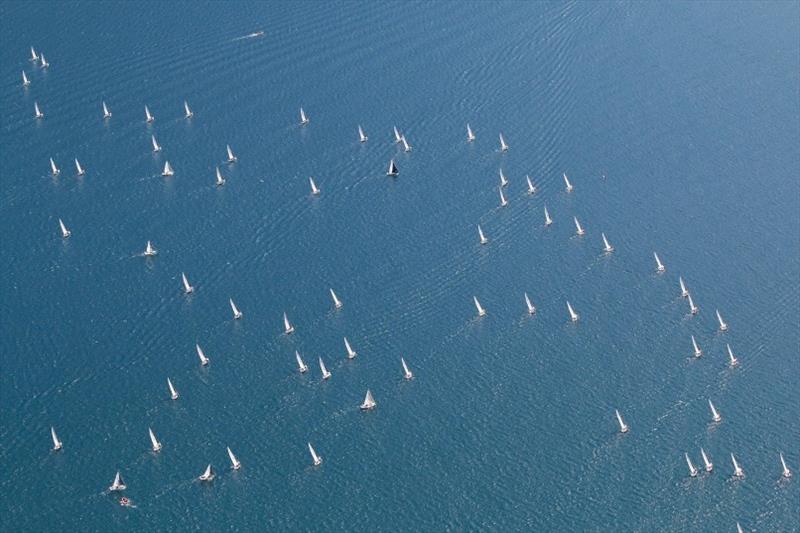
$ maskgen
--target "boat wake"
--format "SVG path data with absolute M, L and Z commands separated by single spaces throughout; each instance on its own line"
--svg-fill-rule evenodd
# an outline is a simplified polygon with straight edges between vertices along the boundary
M 246 39 L 261 37 L 264 35 L 264 31 L 256 31 L 258 32 L 251 33 L 247 35 L 239 37 L 232 39 L 232 41 L 237 41 L 241 40 Z

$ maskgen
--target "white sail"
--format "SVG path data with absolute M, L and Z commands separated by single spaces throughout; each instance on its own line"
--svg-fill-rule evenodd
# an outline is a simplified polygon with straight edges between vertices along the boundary
M 325 365 L 321 357 L 319 357 L 319 364 L 322 375 L 323 380 L 327 380 L 331 377 L 331 373 L 327 370 Z
M 683 279 L 679 275 L 679 281 L 681 292 L 681 296 L 685 298 L 689 297 L 689 292 L 685 284 Z
M 153 116 L 150 112 L 148 107 L 146 106 L 145 105 L 146 121 L 146 122 L 151 123 L 154 121 L 154 117 Z
M 604 250 L 606 253 L 610 253 L 614 251 L 614 247 L 610 244 L 606 237 L 604 233 L 601 233 L 604 245 Z
M 412 149 L 405 136 L 406 135 L 402 135 L 401 138 L 401 143 L 405 152 L 410 152 Z
M 573 190 L 574 189 L 567 176 L 565 172 L 562 174 L 565 184 L 566 192 L 572 192 Z
M 300 109 L 300 125 L 304 125 L 309 123 L 309 120 L 306 115 L 302 107 Z
M 627 433 L 629 430 L 629 428 L 625 423 L 621 415 L 618 410 L 615 409 L 616 418 L 617 418 L 621 433 Z
M 162 173 L 162 176 L 168 177 L 169 176 L 173 176 L 174 172 L 169 162 L 170 161 L 166 161 L 164 167 L 164 169 Z
M 395 139 L 395 141 L 397 144 L 401 143 L 401 139 L 402 137 L 396 126 L 393 126 L 393 131 Z
M 401 364 L 403 369 L 404 375 L 404 379 L 409 380 L 413 379 L 413 374 L 408 367 L 403 357 L 401 357 Z
M 53 427 L 51 427 L 51 436 L 53 444 L 53 451 L 57 451 L 62 449 L 63 448 L 63 444 L 59 439 Z
M 146 244 L 146 248 L 144 252 L 145 257 L 146 256 L 154 256 L 157 254 L 157 250 L 153 247 L 152 242 L 148 240 Z
M 486 315 L 486 311 L 485 310 L 481 305 L 476 296 L 473 297 L 474 303 L 478 312 L 478 316 L 482 317 Z
M 500 146 L 500 150 L 501 152 L 505 152 L 507 151 L 509 147 L 506 143 L 502 133 L 500 133 L 499 136 Z
M 41 111 L 39 105 L 38 107 L 38 102 L 36 102 L 34 103 L 35 113 L 35 118 L 40 119 L 44 117 L 44 115 Z
M 689 470 L 691 478 L 692 477 L 696 477 L 698 473 L 697 469 L 693 464 L 687 453 L 685 453 L 685 457 Z
M 574 310 L 571 305 L 569 301 L 566 302 L 566 303 L 570 317 L 570 318 L 572 322 L 576 322 L 579 320 L 579 316 Z
M 335 307 L 336 309 L 340 309 L 344 306 L 343 305 L 341 301 L 336 294 L 332 288 L 330 288 L 329 291 Z
M 233 298 L 229 298 L 229 302 L 233 315 L 234 320 L 236 320 L 241 319 L 243 315 L 242 313 L 238 308 L 232 299 Z
M 114 480 L 112 484 L 109 488 L 110 491 L 124 491 L 127 487 L 123 480 L 121 475 L 119 471 L 117 471 Z
M 791 471 L 788 467 L 786 463 L 783 455 L 782 452 L 779 452 L 780 460 L 782 467 L 782 476 L 785 478 L 789 478 L 793 475 Z
M 536 311 L 536 308 L 531 301 L 526 291 L 524 294 L 524 298 L 526 303 L 527 309 L 529 314 L 533 315 Z
M 500 206 L 504 207 L 508 205 L 508 202 L 504 195 L 502 188 L 499 188 L 500 204 Z
M 526 179 L 528 190 L 528 194 L 535 194 L 536 192 L 536 188 L 531 179 L 529 175 L 526 175 Z
M 312 195 L 318 195 L 320 194 L 320 190 L 317 186 L 313 178 L 314 177 L 309 177 L 309 182 L 311 190 Z
M 697 343 L 695 338 L 693 334 L 691 337 L 693 348 L 694 356 L 697 358 L 701 357 L 703 353 L 701 349 Z
M 475 136 L 469 124 L 466 125 L 467 131 L 467 140 L 468 142 L 472 142 L 475 140 Z
M 234 154 L 229 144 L 226 146 L 227 152 L 227 162 L 229 163 L 236 162 L 237 158 Z
M 39 58 L 33 46 L 32 45 L 30 49 L 31 53 L 31 56 L 30 61 L 36 62 Z
M 731 367 L 734 367 L 738 365 L 738 359 L 735 357 L 729 344 L 727 344 L 727 350 L 729 357 L 729 363 Z
M 23 86 L 29 86 L 30 84 L 30 82 L 24 70 L 23 69 L 22 74 Z
M 737 529 L 737 533 L 745 533 L 742 527 L 739 522 L 736 523 Z
M 743 470 L 738 463 L 732 452 L 731 454 L 730 454 L 734 469 L 734 476 L 738 478 L 740 478 L 744 477 L 744 472 Z
M 576 228 L 576 233 L 579 237 L 585 234 L 585 231 L 580 224 L 579 219 L 578 221 L 577 217 L 573 217 Z
M 162 445 L 157 439 L 152 429 L 148 428 L 150 440 L 151 440 L 151 445 L 152 449 L 154 452 L 158 452 L 162 449 Z
M 699 312 L 699 308 L 695 305 L 691 295 L 691 293 L 690 292 L 687 296 L 688 302 L 690 309 L 690 314 L 695 315 Z
M 221 186 L 225 184 L 225 180 L 220 171 L 219 167 L 215 167 L 215 177 L 216 175 L 215 183 L 217 186 Z
M 657 264 L 657 272 L 662 273 L 665 271 L 665 267 L 660 260 L 660 259 L 656 252 L 653 253 L 653 254 Z
M 349 359 L 353 359 L 357 356 L 357 352 L 354 350 L 352 348 L 347 337 L 344 337 L 344 342 L 347 354 L 347 358 Z
M 153 148 L 153 152 L 160 152 L 162 148 L 161 147 L 157 142 L 157 141 L 154 135 L 151 135 L 152 146 Z
M 478 225 L 479 238 L 480 244 L 484 245 L 488 243 L 488 240 L 484 234 L 480 225 Z
M 366 393 L 365 398 L 363 402 L 360 407 L 361 410 L 370 410 L 376 408 L 376 403 L 370 390 L 368 389 Z
M 212 465 L 210 463 L 205 470 L 198 478 L 199 481 L 211 481 L 213 480 L 215 476 Z
M 719 330 L 723 332 L 728 330 L 728 326 L 721 316 L 719 310 L 716 310 L 716 316 L 718 320 L 719 324 Z
M 226 447 L 226 448 L 233 470 L 238 470 L 242 467 L 240 462 L 235 456 L 231 450 L 230 447 Z
M 182 278 L 182 282 L 184 290 L 186 294 L 192 293 L 194 289 L 192 285 L 189 282 L 187 276 L 183 272 L 181 276 Z
M 701 446 L 701 454 L 705 469 L 708 473 L 713 471 L 713 464 L 709 459 L 706 454 L 703 448 Z
M 361 126 L 359 124 L 358 128 L 359 140 L 361 143 L 365 143 L 368 139 L 368 138 L 365 134 Z
M 287 335 L 293 333 L 295 329 L 294 327 L 289 321 L 286 313 L 284 311 L 283 318 L 284 328 L 285 332 Z
M 305 364 L 300 355 L 298 351 L 297 350 L 295 351 L 297 366 L 298 364 L 298 369 L 300 373 L 306 373 L 308 369 L 307 365 Z
M 196 345 L 196 352 L 201 362 L 202 367 L 203 366 L 207 366 L 209 364 L 210 360 L 205 354 L 201 347 L 197 343 Z
M 318 456 L 314 449 L 310 443 L 308 443 L 308 448 L 310 453 L 312 457 L 312 461 L 314 466 L 318 466 L 323 463 L 322 462 L 322 457 Z
M 553 222 L 548 211 L 547 207 L 545 205 L 544 209 L 545 221 L 545 226 L 550 226 Z
M 712 420 L 715 422 L 720 422 L 722 419 L 721 415 L 720 415 L 711 401 L 709 398 L 708 402 L 712 415 Z
M 59 223 L 63 239 L 64 238 L 68 238 L 71 234 L 71 232 L 66 226 L 60 218 L 59 219 Z
M 184 101 L 184 104 L 185 118 L 191 118 L 193 115 L 193 113 L 190 108 L 187 101 Z
M 170 379 L 171 378 L 167 378 L 168 387 L 170 392 L 170 395 L 172 400 L 177 400 L 179 397 L 179 395 L 172 383 Z
M 111 117 L 112 115 L 107 106 L 104 100 L 102 103 L 103 111 L 103 115 L 104 119 L 107 119 Z
M 509 182 L 504 173 L 502 169 L 499 169 L 499 173 L 500 185 L 501 187 L 505 187 L 507 186 Z
M 40 52 L 40 64 L 42 68 L 46 68 L 49 67 L 49 64 L 46 59 L 42 52 L 41 54 Z
M 81 176 L 85 174 L 85 171 L 80 164 L 77 158 L 75 158 L 76 171 L 79 176 Z
M 391 176 L 395 176 L 399 174 L 399 171 L 393 159 L 391 159 L 388 168 L 387 175 Z

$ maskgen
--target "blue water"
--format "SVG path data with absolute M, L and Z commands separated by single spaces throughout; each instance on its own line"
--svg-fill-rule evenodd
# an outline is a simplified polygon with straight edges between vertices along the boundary
M 0 399 L 0 527 L 5 531 L 254 530 L 734 531 L 738 520 L 747 531 L 800 531 L 800 326 L 800 149 L 800 6 L 796 3 L 168 3 L 7 3 L 0 4 L 2 125 Z M 123 509 L 106 489 L 120 469 L 136 509 Z M 717 465 L 713 474 L 689 478 L 683 454 L 700 464 L 701 445 Z M 684 277 L 701 311 L 693 318 L 678 291 L 678 275 Z M 499 208 L 498 169 L 509 177 L 509 207 Z M 207 487 L 193 481 L 211 461 L 220 475 Z M 44 71 L 27 61 L 31 44 L 52 64 Z M 392 140 L 395 124 L 415 148 L 407 155 Z M 379 403 L 374 413 L 358 412 L 367 387 Z M 224 447 L 231 446 L 244 465 L 237 473 L 230 469 Z M 780 482 L 779 450 L 797 475 Z M 316 357 L 324 356 L 334 377 L 321 383 Z M 745 468 L 745 480 L 732 480 L 731 451 Z M 201 369 L 194 351 L 197 341 L 211 357 L 211 366 Z M 165 448 L 152 454 L 146 428 L 152 427 Z M 325 459 L 320 468 L 310 466 L 308 440 Z M 613 410 L 620 409 L 632 431 L 619 434 Z M 347 362 L 342 339 L 346 334 L 360 355 Z M 310 373 L 295 371 L 294 349 L 304 354 Z M 730 343 L 742 364 L 730 370 L 724 344 Z M 63 451 L 51 452 L 50 425 L 65 443 Z M 281 334 L 284 310 L 297 326 L 292 336 Z M 139 255 L 150 238 L 160 252 L 153 260 Z M 417 377 L 403 381 L 399 357 L 404 356 Z M 384 176 L 392 156 L 402 171 L 396 180 Z M 570 299 L 582 319 L 570 324 L 564 302 Z M 714 401 L 724 420 L 712 425 L 707 400 Z M 240 156 L 234 165 L 223 165 L 226 143 Z M 196 289 L 188 298 L 180 288 L 184 270 Z M 706 355 L 692 359 L 690 335 L 695 335 Z M 327 290 L 333 286 L 345 304 L 335 312 Z M 539 307 L 533 318 L 525 313 L 525 290 Z M 245 313 L 241 321 L 231 320 L 229 296 Z M 171 377 L 182 398 L 170 401 L 165 378 Z M 489 314 L 477 320 L 472 295 L 478 296 Z M 229 180 L 223 188 L 213 186 L 216 164 Z M 656 275 L 652 251 L 658 251 L 668 270 Z M 524 175 L 530 173 L 540 191 L 526 195 Z M 319 198 L 308 195 L 310 174 L 323 190 Z M 168 158 L 177 173 L 166 180 L 159 173 Z M 585 225 L 586 236 L 574 237 L 573 215 Z M 49 176 L 49 156 L 63 168 L 60 177 Z M 562 171 L 570 175 L 576 191 L 564 193 Z M 59 235 L 58 217 L 73 231 L 66 241 Z M 617 250 L 602 254 L 601 230 Z M 114 117 L 103 122 L 100 101 L 107 101 Z M 464 141 L 467 121 L 477 134 L 474 144 Z M 731 327 L 717 331 L 716 307 Z M 363 146 L 356 140 L 359 123 L 370 137 Z M 300 105 L 312 122 L 297 126 Z M 491 241 L 478 245 L 478 222 Z M 556 223 L 543 227 L 544 204 Z M 151 132 L 165 149 L 151 153 Z M 497 151 L 501 130 L 511 150 Z M 184 98 L 196 116 L 182 119 Z M 74 156 L 88 171 L 76 178 Z M 33 120 L 34 100 L 47 116 Z M 145 103 L 157 119 L 145 125 Z M 33 83 L 21 87 L 23 68 Z

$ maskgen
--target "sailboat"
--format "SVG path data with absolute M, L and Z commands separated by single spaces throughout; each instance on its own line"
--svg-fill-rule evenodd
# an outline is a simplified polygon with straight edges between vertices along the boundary
M 735 357 L 729 344 L 727 344 L 727 350 L 729 357 L 729 363 L 731 367 L 739 366 L 738 365 L 739 363 L 737 358 Z
M 486 315 L 486 311 L 485 310 L 481 305 L 476 296 L 473 297 L 474 303 L 478 312 L 478 317 L 482 317 Z
M 703 353 L 696 341 L 694 336 L 692 334 L 691 338 L 693 347 L 694 355 L 694 357 L 698 358 L 701 357 Z
M 194 288 L 193 287 L 189 282 L 187 276 L 183 272 L 181 276 L 182 278 L 182 282 L 184 289 L 185 294 L 189 294 L 193 292 Z
M 62 449 L 63 448 L 63 444 L 59 439 L 53 427 L 51 427 L 51 436 L 53 444 L 53 451 L 58 451 Z
M 536 308 L 532 303 L 526 291 L 524 294 L 524 298 L 526 303 L 527 309 L 529 314 L 532 315 L 536 313 Z
M 499 169 L 500 186 L 502 187 L 506 187 L 507 186 L 509 182 L 504 173 L 502 169 Z
M 153 247 L 152 242 L 148 240 L 146 244 L 146 248 L 143 254 L 145 256 L 151 257 L 157 255 L 157 250 Z
M 732 452 L 731 454 L 731 458 L 734 468 L 734 476 L 737 478 L 743 478 L 744 476 L 744 472 L 743 470 L 738 463 Z
M 205 354 L 201 347 L 197 343 L 196 345 L 196 352 L 201 362 L 202 367 L 203 366 L 207 366 L 209 364 L 210 360 Z
M 359 124 L 358 128 L 359 140 L 361 143 L 365 143 L 368 139 L 368 138 L 365 134 L 361 126 Z
M 237 157 L 234 154 L 230 146 L 231 145 L 226 145 L 227 153 L 227 161 L 228 163 L 232 163 L 237 161 Z
M 396 126 L 393 126 L 393 131 L 395 139 L 395 143 L 399 144 L 401 143 L 401 139 L 402 137 L 398 130 Z
M 787 479 L 791 477 L 792 476 L 792 472 L 791 471 L 788 467 L 786 463 L 783 455 L 782 452 L 779 452 L 780 459 L 782 467 L 782 476 Z
M 299 353 L 300 352 L 296 350 L 295 352 L 297 364 L 298 364 L 298 369 L 300 373 L 305 373 L 309 370 L 307 366 L 302 359 Z
M 166 160 L 162 174 L 162 176 L 166 177 L 173 176 L 174 172 L 168 160 L 167 162 Z
M 40 64 L 41 68 L 48 68 L 50 65 L 47 61 L 44 55 L 40 53 Z
M 708 402 L 712 415 L 712 420 L 717 423 L 721 421 L 722 419 L 721 415 L 720 415 L 711 401 L 709 398 Z
M 696 315 L 699 311 L 699 309 L 694 303 L 690 292 L 687 296 L 689 307 L 690 305 L 690 312 L 692 315 Z
M 80 164 L 77 158 L 75 158 L 75 162 L 77 174 L 79 176 L 83 176 L 85 173 L 85 171 Z
M 322 464 L 322 457 L 318 456 L 314 449 L 310 443 L 308 443 L 308 448 L 310 453 L 312 457 L 312 461 L 314 466 L 318 466 Z
M 311 193 L 316 196 L 320 194 L 320 190 L 317 186 L 313 178 L 314 177 L 309 177 L 309 181 L 311 189 Z
M 105 102 L 105 101 L 102 102 L 103 112 L 103 119 L 107 119 L 111 118 L 112 114 L 109 110 Z
M 393 159 L 391 159 L 389 164 L 387 174 L 389 176 L 397 176 L 399 173 L 399 171 Z
M 357 351 L 353 350 L 350 344 L 348 339 L 344 336 L 344 342 L 347 354 L 347 358 L 350 359 L 354 359 L 357 355 Z
M 745 533 L 742 527 L 738 521 L 737 522 L 736 524 L 737 528 L 737 533 Z
M 146 106 L 145 105 L 146 121 L 147 123 L 151 123 L 154 121 L 154 117 L 150 112 L 148 107 Z
M 215 182 L 216 186 L 221 186 L 225 184 L 225 180 L 220 171 L 219 167 L 216 167 L 216 178 Z
M 467 140 L 468 142 L 472 142 L 475 140 L 475 136 L 469 124 L 466 125 L 467 131 Z
M 22 74 L 23 86 L 27 86 L 26 87 L 30 85 L 30 82 L 24 70 L 23 69 Z
M 484 234 L 480 225 L 478 225 L 479 238 L 480 244 L 484 245 L 488 243 L 488 239 Z
M 535 194 L 537 189 L 536 188 L 531 179 L 529 175 L 526 175 L 526 179 L 528 190 L 528 194 L 533 195 L 531 194 Z
M 685 285 L 684 281 L 683 281 L 682 277 L 679 276 L 679 282 L 681 291 L 681 295 L 683 298 L 687 298 L 689 296 L 689 292 Z
M 193 113 L 190 108 L 187 102 L 188 101 L 184 101 L 184 105 L 185 117 L 183 117 L 187 119 L 193 117 Z
M 408 367 L 403 357 L 401 357 L 401 362 L 403 369 L 404 375 L 404 379 L 409 380 L 413 379 L 413 374 Z
M 212 465 L 208 464 L 207 468 L 205 470 L 198 478 L 199 481 L 205 482 L 209 482 L 214 479 L 215 475 Z
M 226 447 L 227 452 L 232 466 L 231 466 L 233 470 L 238 470 L 242 467 L 240 462 L 235 456 L 231 450 L 230 447 Z
M 508 202 L 504 195 L 502 188 L 499 188 L 500 202 L 500 207 L 504 207 L 508 205 Z
M 305 125 L 309 123 L 310 122 L 304 111 L 302 107 L 300 109 L 300 123 L 301 125 Z
M 566 192 L 570 193 L 574 189 L 567 176 L 566 173 L 563 173 L 563 179 L 565 183 Z
M 160 152 L 162 149 L 160 145 L 158 144 L 156 139 L 154 135 L 151 135 L 152 146 L 153 148 L 153 152 Z
M 319 357 L 319 364 L 322 375 L 322 379 L 325 380 L 329 379 L 331 377 L 331 373 L 327 370 L 325 365 L 321 357 Z
M 157 439 L 152 429 L 148 428 L 150 440 L 151 440 L 151 444 L 153 452 L 158 452 L 162 449 L 162 445 Z
M 578 217 L 573 217 L 576 228 L 576 234 L 579 236 L 583 236 L 585 233 L 585 231 L 580 224 L 577 218 Z
M 30 61 L 36 62 L 39 58 L 33 46 L 32 45 L 30 49 L 31 53 L 31 56 Z
M 66 239 L 67 238 L 71 235 L 71 232 L 66 226 L 60 218 L 59 219 L 59 223 L 62 235 L 62 237 Z
M 579 316 L 573 309 L 569 301 L 566 302 L 566 303 L 570 317 L 570 318 L 572 322 L 576 322 L 579 320 Z
M 708 458 L 703 448 L 701 446 L 701 454 L 704 465 L 706 472 L 710 472 L 709 473 L 713 471 L 713 464 Z
M 344 306 L 343 305 L 341 301 L 333 290 L 334 289 L 330 288 L 329 291 L 335 307 L 336 309 L 340 309 Z
M 687 453 L 685 453 L 685 457 L 689 470 L 691 478 L 692 477 L 696 477 L 698 473 L 697 469 L 693 464 Z
M 289 321 L 286 313 L 284 311 L 283 318 L 285 334 L 289 334 L 293 333 L 295 329 L 291 323 Z
M 502 133 L 500 133 L 499 136 L 500 146 L 500 150 L 501 152 L 505 152 L 507 151 L 509 147 L 506 143 Z
M 110 491 L 124 491 L 127 487 L 123 480 L 121 475 L 119 471 L 117 471 L 114 480 L 112 484 L 109 488 Z
M 172 400 L 176 400 L 180 397 L 178 393 L 174 387 L 170 379 L 171 378 L 167 378 L 168 387 L 170 391 L 170 395 Z
M 544 209 L 545 221 L 545 226 L 550 226 L 553 222 L 548 211 L 547 207 L 545 205 Z
M 363 402 L 360 406 L 360 410 L 371 410 L 375 408 L 377 404 L 376 403 L 370 390 L 368 389 L 366 393 L 365 398 Z
M 403 147 L 404 152 L 408 152 L 412 151 L 412 147 L 410 145 L 407 141 L 405 135 L 401 135 L 401 143 Z
M 229 302 L 233 315 L 234 320 L 236 320 L 241 319 L 243 315 L 242 313 L 238 308 L 232 299 L 233 298 L 229 298 Z
M 720 310 L 716 310 L 716 314 L 719 324 L 719 328 L 721 332 L 727 331 L 728 327 L 727 323 L 723 320 L 719 311 Z
M 44 115 L 41 111 L 37 101 L 34 103 L 35 113 L 35 117 L 36 119 L 40 119 L 44 118 Z
M 665 267 L 660 260 L 660 259 L 656 252 L 653 252 L 653 254 L 657 264 L 657 273 L 662 273 L 666 271 Z
M 606 253 L 610 253 L 614 251 L 614 247 L 610 244 L 606 237 L 604 233 L 600 232 L 603 240 L 604 246 L 604 250 Z
M 620 427 L 620 432 L 622 433 L 626 433 L 629 431 L 629 427 L 625 423 L 621 415 L 618 410 L 615 409 L 615 411 L 616 417 Z

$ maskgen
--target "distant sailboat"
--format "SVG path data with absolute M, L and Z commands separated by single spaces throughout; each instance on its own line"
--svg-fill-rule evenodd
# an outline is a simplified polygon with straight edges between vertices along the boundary
M 54 427 L 51 427 L 51 436 L 53 444 L 53 451 L 58 451 L 62 449 L 63 448 L 63 444 L 59 439 L 55 431 Z
M 412 147 L 410 145 L 407 141 L 405 135 L 401 135 L 401 143 L 403 147 L 404 152 L 408 152 L 412 151 Z
M 309 123 L 310 122 L 304 111 L 302 107 L 300 109 L 300 123 L 301 125 L 305 125 Z
M 500 146 L 500 150 L 501 152 L 505 152 L 507 151 L 509 147 L 506 143 L 502 133 L 500 133 L 499 136 Z
M 182 278 L 182 282 L 185 294 L 189 294 L 193 292 L 194 290 L 193 286 L 189 283 L 187 276 L 183 272 L 181 276 Z
M 365 398 L 363 402 L 360 406 L 360 410 L 371 410 L 376 407 L 376 403 L 370 390 L 368 389 L 366 393 Z
M 298 365 L 298 369 L 300 373 L 305 373 L 309 370 L 307 366 L 302 359 L 299 353 L 300 352 L 296 350 L 295 352 L 297 365 Z
M 166 160 L 162 174 L 162 176 L 166 177 L 173 176 L 174 172 L 168 160 L 167 162 Z
M 200 344 L 196 344 L 196 352 L 200 360 L 202 366 L 206 366 L 209 364 L 210 360 L 205 354 L 203 350 L 199 345 Z
M 109 488 L 110 491 L 124 491 L 127 487 L 123 480 L 121 475 L 119 471 L 117 471 L 114 480 L 112 484 Z
M 156 139 L 154 135 L 151 135 L 152 146 L 153 148 L 153 152 L 160 152 L 162 149 L 160 145 L 158 144 Z
M 526 175 L 526 179 L 528 190 L 528 194 L 535 194 L 537 190 L 531 179 L 529 175 Z
M 742 527 L 739 522 L 736 523 L 737 529 L 737 533 L 745 533 Z
M 327 370 L 325 365 L 321 357 L 319 357 L 319 364 L 322 375 L 322 379 L 325 380 L 329 379 L 331 377 L 331 373 Z
M 469 124 L 466 125 L 467 131 L 467 141 L 469 142 L 473 142 L 476 138 Z
M 694 336 L 693 334 L 691 337 L 693 347 L 694 357 L 698 358 L 702 356 L 703 352 L 698 345 Z
M 713 471 L 713 464 L 709 459 L 706 454 L 703 448 L 701 446 L 701 454 L 704 465 L 706 472 L 710 472 L 709 473 Z
M 792 472 L 791 471 L 788 467 L 786 463 L 783 455 L 782 452 L 779 452 L 780 460 L 782 467 L 782 476 L 787 479 L 791 477 L 792 476 Z
M 504 195 L 502 188 L 499 188 L 500 204 L 501 207 L 504 207 L 508 205 L 508 202 Z
M 679 276 L 679 282 L 681 291 L 681 295 L 683 298 L 687 298 L 689 296 L 689 292 L 685 285 L 684 281 L 683 281 L 682 277 Z
M 187 119 L 193 117 L 193 113 L 190 108 L 187 101 L 184 101 L 184 105 L 185 117 L 183 117 Z
M 283 316 L 283 320 L 285 333 L 286 335 L 293 333 L 295 329 L 294 327 L 289 321 L 286 313 L 284 312 Z
M 40 108 L 37 101 L 34 103 L 35 113 L 35 117 L 36 119 L 40 119 L 44 118 L 44 115 Z
M 168 387 L 170 391 L 170 395 L 172 400 L 176 400 L 180 397 L 177 391 L 174 387 L 170 379 L 171 378 L 167 378 Z
M 729 357 L 729 363 L 731 367 L 737 367 L 739 363 L 737 358 L 735 357 L 729 344 L 727 344 L 727 350 Z
M 605 253 L 611 253 L 614 251 L 614 247 L 610 244 L 606 237 L 604 233 L 601 233 L 602 238 L 604 245 L 604 249 Z
M 233 298 L 229 298 L 229 302 L 233 315 L 234 320 L 236 320 L 241 319 L 243 315 L 242 313 L 238 308 L 232 299 Z
M 78 176 L 83 176 L 85 173 L 85 171 L 80 164 L 77 158 L 75 158 L 76 171 Z
M 687 453 L 685 453 L 685 457 L 689 470 L 691 478 L 692 477 L 696 477 L 698 473 L 697 469 L 693 464 Z
M 335 307 L 336 309 L 340 309 L 344 306 L 343 305 L 341 301 L 333 290 L 334 289 L 330 288 L 329 291 Z
M 413 374 L 408 367 L 403 357 L 401 357 L 401 363 L 403 370 L 404 374 L 404 378 L 405 380 L 409 380 L 413 379 Z
M 356 357 L 358 353 L 354 350 L 353 350 L 350 344 L 348 339 L 344 336 L 344 343 L 346 350 L 348 359 L 352 359 Z
M 486 315 L 486 311 L 485 310 L 481 305 L 476 296 L 473 297 L 474 303 L 478 312 L 478 317 L 482 317 Z
M 562 175 L 565 183 L 566 192 L 570 193 L 574 189 L 567 176 L 564 172 Z
M 310 453 L 312 457 L 312 461 L 314 466 L 318 466 L 322 464 L 322 457 L 318 456 L 314 449 L 310 443 L 308 443 L 308 448 Z
M 34 62 L 38 61 L 39 57 L 36 52 L 33 46 L 32 45 L 30 49 L 31 53 L 31 56 L 30 61 Z
M 699 310 L 699 309 L 694 303 L 690 292 L 687 296 L 688 302 L 690 308 L 690 312 L 693 316 L 694 315 L 698 314 Z
M 662 273 L 666 271 L 665 267 L 660 260 L 660 259 L 656 252 L 653 253 L 653 254 L 657 264 L 657 273 Z
M 229 144 L 226 146 L 227 154 L 227 161 L 228 163 L 232 163 L 237 161 L 237 157 L 234 154 Z
M 734 477 L 739 478 L 743 478 L 744 476 L 744 472 L 743 470 L 738 463 L 733 453 L 731 453 L 731 459 L 733 464 L 734 470 Z
M 215 475 L 213 468 L 210 463 L 205 470 L 198 478 L 199 481 L 205 482 L 209 482 L 214 479 Z
M 576 218 L 578 217 L 573 217 L 576 228 L 576 234 L 579 236 L 583 236 L 585 233 L 585 231 L 580 224 L 578 219 Z
M 507 186 L 509 182 L 504 173 L 502 169 L 499 169 L 499 173 L 500 185 L 501 187 L 505 187 Z
M 365 134 L 361 126 L 359 124 L 358 128 L 359 140 L 362 144 L 363 143 L 367 142 L 368 138 Z
M 579 316 L 573 309 L 569 301 L 566 302 L 566 303 L 570 317 L 570 318 L 572 322 L 576 322 L 579 320 Z
M 146 106 L 145 105 L 146 121 L 147 123 L 151 123 L 154 121 L 154 117 L 150 112 L 148 107 Z
M 40 64 L 41 68 L 48 68 L 50 65 L 43 54 L 40 54 Z
M 148 240 L 146 244 L 146 248 L 143 254 L 145 256 L 151 257 L 157 255 L 157 250 L 153 247 L 152 242 Z
M 393 159 L 391 159 L 389 164 L 387 174 L 389 176 L 397 176 L 399 173 L 399 171 Z
M 726 322 L 723 320 L 719 311 L 720 310 L 716 310 L 716 316 L 718 320 L 719 324 L 719 329 L 722 333 L 723 332 L 728 330 L 728 326 Z
M 66 238 L 70 237 L 71 233 L 71 232 L 66 226 L 60 218 L 59 219 L 59 223 L 62 235 L 62 238 Z
M 553 222 L 548 211 L 547 207 L 545 205 L 544 209 L 545 221 L 545 226 L 550 226 Z
M 105 102 L 105 101 L 102 102 L 103 112 L 103 119 L 107 119 L 111 118 L 112 114 L 109 110 Z
M 312 195 L 316 195 L 314 196 L 320 195 L 320 190 L 317 186 L 313 178 L 314 177 L 309 177 L 309 181 Z
M 536 313 L 536 308 L 531 301 L 527 293 L 528 292 L 524 292 L 524 297 L 526 304 L 527 309 L 529 314 L 532 315 Z
M 23 69 L 22 74 L 23 86 L 27 87 L 28 86 L 30 85 L 30 82 L 24 70 Z
M 217 187 L 221 186 L 225 184 L 225 180 L 220 171 L 219 167 L 216 167 L 216 178 L 215 183 Z
M 232 469 L 234 470 L 238 470 L 242 467 L 240 462 L 235 456 L 231 450 L 230 447 L 226 447 L 227 452 L 230 460 Z
M 720 415 L 711 401 L 709 398 L 708 402 L 712 415 L 712 420 L 717 423 L 721 421 L 722 419 L 721 415 Z
M 157 439 L 152 429 L 148 427 L 149 436 L 151 441 L 151 445 L 153 452 L 158 452 L 162 449 L 162 445 Z
M 402 137 L 396 126 L 393 126 L 393 131 L 395 139 L 395 143 L 400 144 L 401 142 Z
M 626 433 L 629 431 L 629 427 L 625 423 L 621 415 L 618 410 L 615 409 L 615 412 L 618 423 L 620 427 L 620 432 L 622 433 Z
M 484 234 L 480 225 L 478 225 L 479 239 L 480 244 L 484 245 L 488 243 L 488 239 Z

